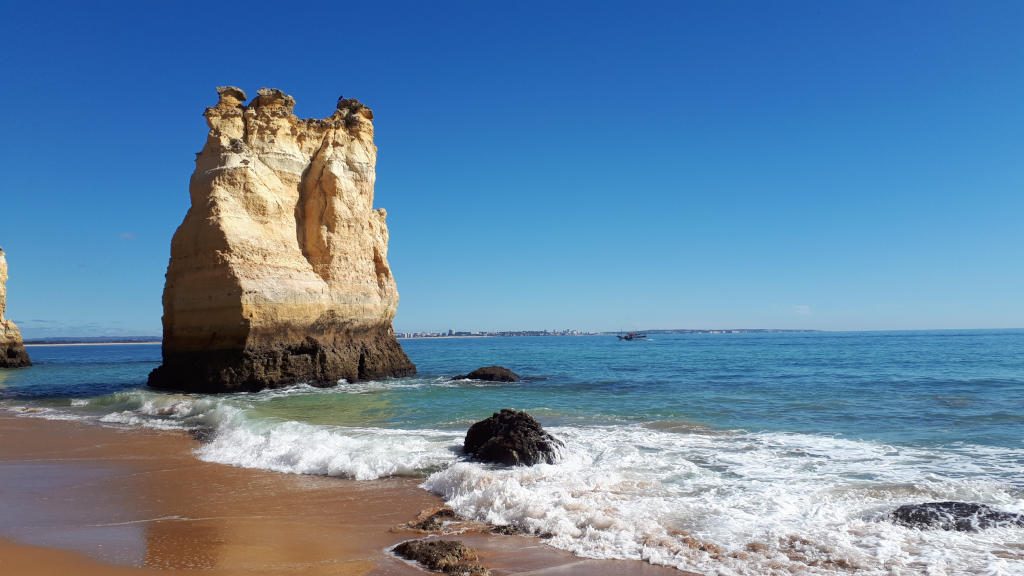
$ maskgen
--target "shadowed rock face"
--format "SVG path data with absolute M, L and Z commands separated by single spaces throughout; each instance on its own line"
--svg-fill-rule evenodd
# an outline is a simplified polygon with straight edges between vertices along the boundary
M 6 282 L 8 278 L 8 269 L 5 254 L 0 248 L 0 368 L 13 368 L 30 366 L 31 362 L 24 346 L 21 334 L 14 322 L 5 319 L 6 305 Z
M 894 521 L 905 526 L 919 528 L 931 528 L 955 531 L 974 531 L 1001 526 L 1015 526 L 1024 527 L 1024 515 L 1000 511 L 982 504 L 959 502 L 932 502 L 900 506 L 892 514 Z
M 278 90 L 264 89 L 247 105 L 244 91 L 231 87 L 218 88 L 219 102 L 204 113 L 210 130 L 190 182 L 191 207 L 173 238 L 163 300 L 163 365 L 150 374 L 150 386 L 207 392 L 263 389 L 303 382 L 331 384 L 343 378 L 350 381 L 413 374 L 416 370 L 393 336 L 391 323 L 398 305 L 398 292 L 387 261 L 388 234 L 385 210 L 373 208 L 376 154 L 371 110 L 352 99 L 340 99 L 334 113 L 326 119 L 298 119 L 293 113 L 294 99 Z
M 464 441 L 464 451 L 481 461 L 509 465 L 533 465 L 539 463 L 555 463 L 558 459 L 558 448 L 564 444 L 546 432 L 536 420 L 525 412 L 507 409 L 503 409 L 489 418 L 476 423 L 470 427 Z

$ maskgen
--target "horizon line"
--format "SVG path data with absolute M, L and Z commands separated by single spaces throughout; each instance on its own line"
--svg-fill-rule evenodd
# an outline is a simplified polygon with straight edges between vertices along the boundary
M 802 328 L 654 328 L 631 330 L 599 330 L 595 331 L 572 329 L 475 330 L 452 330 L 457 333 L 495 334 L 505 332 L 540 332 L 577 331 L 585 335 L 601 335 L 632 332 L 762 332 L 791 333 L 795 332 L 812 333 L 852 333 L 875 332 L 943 332 L 966 331 L 1005 331 L 1024 330 L 1024 326 L 992 328 L 988 327 L 962 328 L 897 328 L 875 329 L 824 329 Z M 162 336 L 150 335 L 118 336 L 112 335 L 89 336 L 48 336 L 29 338 L 23 340 L 26 345 L 35 344 L 43 344 L 55 341 L 70 340 L 91 341 L 99 343 L 102 341 L 117 342 L 136 341 L 140 343 L 158 343 L 163 341 Z M 447 334 L 448 330 L 395 330 L 396 334 L 412 333 L 429 334 Z

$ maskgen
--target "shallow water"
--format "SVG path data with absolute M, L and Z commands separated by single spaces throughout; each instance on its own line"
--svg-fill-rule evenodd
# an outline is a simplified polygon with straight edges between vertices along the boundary
M 159 359 L 159 346 L 32 347 L 35 368 L 0 373 L 0 393 L 7 408 L 27 416 L 97 420 L 109 425 L 196 429 L 210 439 L 197 451 L 200 459 L 285 472 L 345 476 L 366 480 L 395 475 L 426 476 L 424 484 L 465 515 L 550 536 L 548 543 L 591 557 L 636 558 L 711 574 L 1024 574 L 1024 529 L 998 528 L 971 534 L 913 530 L 893 525 L 884 516 L 901 503 L 954 499 L 986 503 L 1024 513 L 1024 331 L 656 335 L 645 342 L 619 342 L 612 336 L 409 340 L 402 343 L 421 371 L 419 377 L 342 385 L 324 390 L 301 385 L 283 390 L 225 396 L 162 394 L 139 388 Z M 501 470 L 463 461 L 459 446 L 467 426 L 503 406 L 528 410 L 567 443 L 561 464 Z M 528 378 L 517 385 L 453 381 L 450 376 L 492 363 L 507 365 Z

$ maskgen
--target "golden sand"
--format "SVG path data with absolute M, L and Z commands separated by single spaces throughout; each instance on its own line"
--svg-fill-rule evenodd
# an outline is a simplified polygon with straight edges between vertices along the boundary
M 419 479 L 392 479 L 362 482 L 334 478 L 288 475 L 201 462 L 191 454 L 198 443 L 184 433 L 107 428 L 83 423 L 0 416 L 0 543 L 0 574 L 20 576 L 63 575 L 138 575 L 180 573 L 219 575 L 253 574 L 352 575 L 423 575 L 421 570 L 390 555 L 386 550 L 400 541 L 424 536 L 400 527 L 424 509 L 441 504 L 436 497 L 418 488 Z M 638 562 L 585 560 L 547 546 L 536 538 L 471 534 L 458 536 L 479 551 L 482 561 L 496 575 L 599 575 L 624 574 L 678 576 L 683 573 Z

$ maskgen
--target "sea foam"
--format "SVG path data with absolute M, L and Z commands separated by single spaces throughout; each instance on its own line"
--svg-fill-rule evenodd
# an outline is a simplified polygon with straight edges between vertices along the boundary
M 369 480 L 390 476 L 412 475 L 430 471 L 453 462 L 457 457 L 453 448 L 458 438 L 451 433 L 434 431 L 408 431 L 374 428 L 355 428 L 320 426 L 291 421 L 278 422 L 250 421 L 241 413 L 220 425 L 212 439 L 198 450 L 199 457 L 206 461 L 292 473 L 349 477 L 359 480 Z
M 1024 451 L 963 444 L 923 448 L 806 434 L 724 431 L 667 423 L 549 427 L 566 445 L 560 463 L 506 469 L 467 461 L 460 452 L 463 431 L 336 426 L 280 418 L 262 408 L 285 397 L 315 394 L 364 394 L 395 387 L 448 386 L 449 382 L 394 382 L 343 385 L 326 390 L 305 386 L 233 396 L 166 394 L 136 389 L 57 407 L 10 408 L 26 416 L 60 419 L 92 419 L 108 425 L 204 431 L 207 440 L 196 451 L 204 461 L 290 473 L 328 475 L 367 480 L 390 476 L 429 474 L 422 486 L 442 496 L 460 515 L 544 536 L 546 543 L 587 557 L 633 559 L 709 574 L 734 575 L 851 574 L 884 575 L 1024 574 L 1024 528 L 998 528 L 969 533 L 909 529 L 892 523 L 886 516 L 898 505 L 923 501 L 958 500 L 986 503 L 1008 511 L 1024 513 Z
M 1023 495 L 1005 484 L 949 477 L 945 471 L 975 466 L 1006 467 L 1008 453 L 934 452 L 812 435 L 788 434 L 676 434 L 635 426 L 551 429 L 568 445 L 563 463 L 525 468 L 496 468 L 463 461 L 430 475 L 423 486 L 441 495 L 461 515 L 546 536 L 547 543 L 588 557 L 634 559 L 711 574 L 996 574 L 1024 573 L 1024 558 L 1017 547 L 1024 536 L 1021 528 L 994 529 L 975 534 L 910 529 L 894 525 L 885 516 L 898 504 L 939 499 L 958 499 L 989 502 L 1007 510 L 1024 511 Z

